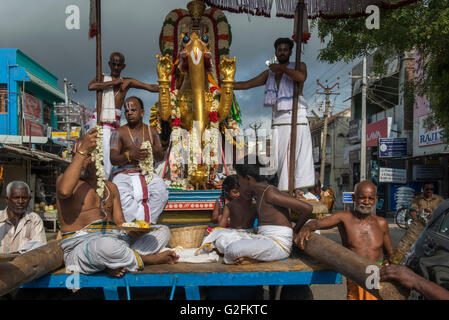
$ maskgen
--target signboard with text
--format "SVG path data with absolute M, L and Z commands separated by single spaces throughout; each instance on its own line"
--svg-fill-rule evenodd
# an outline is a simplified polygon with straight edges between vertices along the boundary
M 424 116 L 419 118 L 418 119 L 419 125 L 418 136 L 419 134 L 419 139 L 418 143 L 419 147 L 423 147 L 440 144 L 444 143 L 443 136 L 443 128 L 436 125 L 428 126 L 426 122 L 428 116 Z
M 392 119 L 391 117 L 387 117 L 382 120 L 372 123 L 366 125 L 366 146 L 368 147 L 377 146 L 378 144 L 378 139 L 381 138 L 385 138 L 389 137 L 389 134 L 391 130 Z
M 407 138 L 379 138 L 379 158 L 394 158 L 405 157 L 408 155 L 407 144 Z
M 349 203 L 353 203 L 352 194 L 353 196 L 354 192 L 343 192 L 343 196 L 342 203 L 344 204 Z
M 407 170 L 405 169 L 389 168 L 385 168 L 381 167 L 380 169 L 379 167 L 379 182 L 385 183 L 406 184 L 407 180 Z
M 25 104 L 23 110 L 25 117 L 38 123 L 42 123 L 43 108 L 42 101 L 29 94 L 25 94 Z
M 43 125 L 27 119 L 25 119 L 25 124 L 24 122 L 25 128 L 24 133 L 25 131 L 25 136 L 45 136 L 45 130 L 44 125 Z
M 442 166 L 438 165 L 413 165 L 412 170 L 412 172 L 413 180 L 418 181 L 428 181 L 439 180 L 444 178 L 444 171 Z
M 30 94 L 25 93 L 23 110 L 24 120 L 25 118 L 24 125 L 25 126 L 24 131 L 26 136 L 45 136 L 45 129 L 42 123 L 43 113 L 43 106 L 42 101 L 38 99 Z

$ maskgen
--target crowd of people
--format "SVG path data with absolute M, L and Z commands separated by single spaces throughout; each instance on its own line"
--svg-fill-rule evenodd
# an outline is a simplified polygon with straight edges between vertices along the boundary
M 277 147 L 275 153 L 278 181 L 277 185 L 270 184 L 268 176 L 261 174 L 263 167 L 260 163 L 250 164 L 247 157 L 235 165 L 236 174 L 222 179 L 210 178 L 209 185 L 222 190 L 222 194 L 215 204 L 211 219 L 215 226 L 204 239 L 198 252 L 215 250 L 222 255 L 225 264 L 245 264 L 284 259 L 290 256 L 294 244 L 303 249 L 313 231 L 338 227 L 344 247 L 382 267 L 381 279 L 398 281 L 406 287 L 420 291 L 429 299 L 448 299 L 448 292 L 402 266 L 389 266 L 388 260 L 393 250 L 387 220 L 376 215 L 377 191 L 373 182 L 363 181 L 354 187 L 354 209 L 334 212 L 322 219 L 311 219 L 312 205 L 303 199 L 307 191 L 332 211 L 335 197 L 331 187 L 324 192 L 320 181 L 316 178 L 312 159 L 310 133 L 306 116 L 307 103 L 302 96 L 302 87 L 307 76 L 306 64 L 302 63 L 299 72 L 288 62 L 294 45 L 290 39 L 282 38 L 275 42 L 275 52 L 279 61 L 254 79 L 235 83 L 235 91 L 265 85 L 265 105 L 273 108 L 273 125 Z M 141 147 L 144 142 L 150 143 L 154 160 L 159 161 L 165 157 L 156 129 L 143 123 L 145 107 L 141 99 L 135 96 L 126 98 L 127 89 L 135 88 L 158 92 L 157 85 L 149 85 L 131 78 L 120 78 L 125 65 L 125 57 L 119 53 L 112 53 L 109 63 L 112 75 L 103 77 L 102 82 L 91 81 L 88 90 L 103 90 L 103 106 L 101 114 L 95 114 L 90 130 L 74 145 L 72 162 L 56 182 L 57 204 L 66 270 L 89 274 L 104 271 L 119 278 L 127 271 L 137 271 L 149 264 L 175 264 L 179 257 L 174 250 L 165 250 L 170 238 L 169 227 L 156 223 L 168 200 L 167 186 L 162 178 L 153 173 L 142 174 L 138 163 L 148 157 L 148 151 Z M 16 181 L 7 185 L 6 196 L 7 208 L 0 212 L 0 253 L 25 251 L 47 243 L 42 221 L 38 215 L 28 210 L 31 192 L 28 185 Z M 295 195 L 286 193 L 288 181 L 288 144 L 279 141 L 290 135 L 293 81 L 301 82 L 297 138 L 297 161 L 302 163 L 295 170 Z M 99 132 L 95 125 L 97 116 L 101 119 L 103 138 L 105 184 L 103 194 L 98 195 L 97 168 L 92 158 Z M 417 210 L 432 210 L 442 201 L 433 195 L 432 185 L 426 183 L 423 196 L 413 201 Z M 120 227 L 123 223 L 141 219 L 152 225 L 153 230 L 149 232 L 124 231 Z M 371 294 L 348 279 L 348 299 L 376 299 Z M 127 124 L 119 126 L 123 103 Z M 298 219 L 292 224 L 288 210 L 298 212 Z

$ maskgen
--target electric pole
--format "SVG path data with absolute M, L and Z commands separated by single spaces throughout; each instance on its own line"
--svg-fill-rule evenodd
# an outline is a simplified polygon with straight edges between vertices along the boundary
M 256 157 L 258 154 L 258 128 L 259 130 L 262 126 L 262 123 L 260 122 L 256 122 L 248 126 L 255 131 L 255 137 L 256 141 L 255 149 Z
M 367 85 L 368 87 L 367 79 L 378 79 L 378 77 L 372 76 L 367 76 L 367 60 L 365 55 L 363 61 L 363 67 L 362 76 L 350 76 L 350 78 L 355 79 L 362 79 L 362 100 L 361 123 L 361 144 L 360 167 L 360 181 L 366 180 L 366 123 L 367 115 L 366 117 L 367 97 Z
M 318 94 L 324 94 L 326 97 L 325 103 L 324 120 L 322 140 L 321 151 L 321 155 L 320 176 L 320 180 L 321 184 L 324 184 L 324 180 L 326 155 L 327 132 L 328 120 L 328 115 L 330 103 L 330 95 L 338 95 L 341 93 L 333 92 L 332 93 L 332 89 L 336 86 L 340 87 L 339 86 L 339 82 L 335 83 L 332 87 L 326 86 L 326 87 L 320 83 L 319 79 L 317 79 L 317 84 L 323 88 L 324 92 L 315 92 Z M 327 79 L 326 82 L 327 85 Z

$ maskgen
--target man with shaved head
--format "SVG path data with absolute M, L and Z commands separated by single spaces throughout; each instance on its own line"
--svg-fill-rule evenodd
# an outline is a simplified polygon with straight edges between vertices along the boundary
M 124 54 L 114 51 L 111 55 L 108 63 L 110 68 L 110 75 L 102 75 L 101 81 L 97 83 L 97 79 L 93 79 L 88 86 L 88 91 L 96 91 L 100 90 L 103 92 L 102 97 L 102 106 L 99 116 L 95 111 L 92 118 L 88 124 L 88 131 L 97 124 L 97 117 L 99 117 L 103 128 L 103 142 L 104 158 L 103 156 L 105 176 L 107 179 L 110 177 L 112 166 L 109 159 L 110 155 L 109 143 L 112 131 L 116 129 L 120 126 L 121 112 L 125 97 L 130 88 L 142 89 L 152 92 L 159 92 L 158 85 L 144 83 L 132 78 L 122 78 L 121 73 L 126 67 Z
M 143 117 L 145 112 L 143 103 L 140 98 L 134 96 L 126 99 L 125 106 L 125 116 L 128 122 L 113 132 L 111 140 L 111 144 L 110 161 L 115 167 L 113 171 L 113 181 L 117 186 L 120 193 L 120 197 L 124 215 L 127 221 L 140 220 L 144 220 L 149 223 L 156 224 L 159 216 L 163 211 L 168 200 L 168 192 L 167 187 L 163 179 L 153 172 L 151 181 L 147 181 L 148 173 L 142 173 L 139 163 L 147 158 L 149 150 L 142 147 L 143 142 L 150 141 L 154 161 L 160 161 L 163 157 L 163 149 L 157 132 L 155 128 L 143 123 Z
M 355 186 L 353 197 L 354 205 L 354 210 L 341 211 L 319 220 L 313 220 L 304 225 L 299 232 L 295 235 L 294 242 L 304 250 L 304 242 L 309 240 L 310 234 L 316 230 L 327 229 L 338 227 L 343 246 L 351 250 L 361 256 L 373 261 L 373 264 L 381 264 L 386 263 L 393 251 L 388 224 L 384 218 L 376 216 L 377 191 L 375 186 L 372 182 L 366 181 L 362 181 Z M 372 300 L 376 298 L 347 278 L 348 300 Z

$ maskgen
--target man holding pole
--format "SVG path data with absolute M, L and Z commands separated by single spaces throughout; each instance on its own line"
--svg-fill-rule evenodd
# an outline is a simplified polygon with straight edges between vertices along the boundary
M 88 131 L 97 124 L 97 117 L 99 118 L 103 127 L 103 135 L 104 165 L 105 177 L 108 179 L 111 173 L 112 167 L 109 159 L 110 155 L 110 142 L 111 130 L 115 130 L 120 126 L 121 110 L 126 94 L 130 88 L 143 89 L 152 92 L 159 92 L 158 85 L 144 83 L 132 78 L 122 78 L 121 73 L 126 66 L 125 62 L 125 58 L 123 54 L 119 52 L 115 52 L 110 55 L 109 66 L 111 71 L 110 75 L 102 75 L 100 83 L 96 78 L 89 83 L 88 88 L 91 91 L 102 91 L 102 105 L 99 116 L 96 111 L 88 125 Z
M 300 64 L 299 70 L 295 70 L 295 64 L 289 62 L 294 44 L 289 38 L 278 38 L 274 44 L 276 57 L 279 63 L 271 64 L 268 70 L 264 71 L 256 77 L 247 81 L 237 82 L 234 83 L 234 90 L 245 90 L 260 86 L 265 85 L 264 106 L 272 108 L 272 142 L 271 144 L 274 148 L 274 162 L 279 180 L 278 189 L 287 192 L 289 180 L 290 142 L 294 94 L 294 86 L 295 82 L 299 82 L 299 99 L 297 116 L 294 181 L 294 185 L 295 195 L 299 193 L 299 189 L 313 186 L 315 178 L 313 161 L 311 136 L 307 116 L 307 101 L 302 95 L 304 83 L 307 77 L 307 68 L 305 63 Z
M 354 252 L 358 255 L 371 261 L 375 264 L 382 265 L 387 261 L 392 254 L 393 250 L 387 221 L 384 218 L 376 216 L 377 190 L 374 183 L 367 181 L 362 181 L 355 186 L 353 198 L 354 202 L 354 210 L 348 211 L 341 211 L 324 218 L 310 221 L 303 226 L 299 231 L 295 230 L 294 242 L 304 250 L 305 244 L 309 239 L 312 232 L 316 230 L 331 229 L 329 228 L 338 227 L 342 241 L 343 246 Z M 347 294 L 348 300 L 378 300 L 372 295 L 350 279 L 347 279 Z

